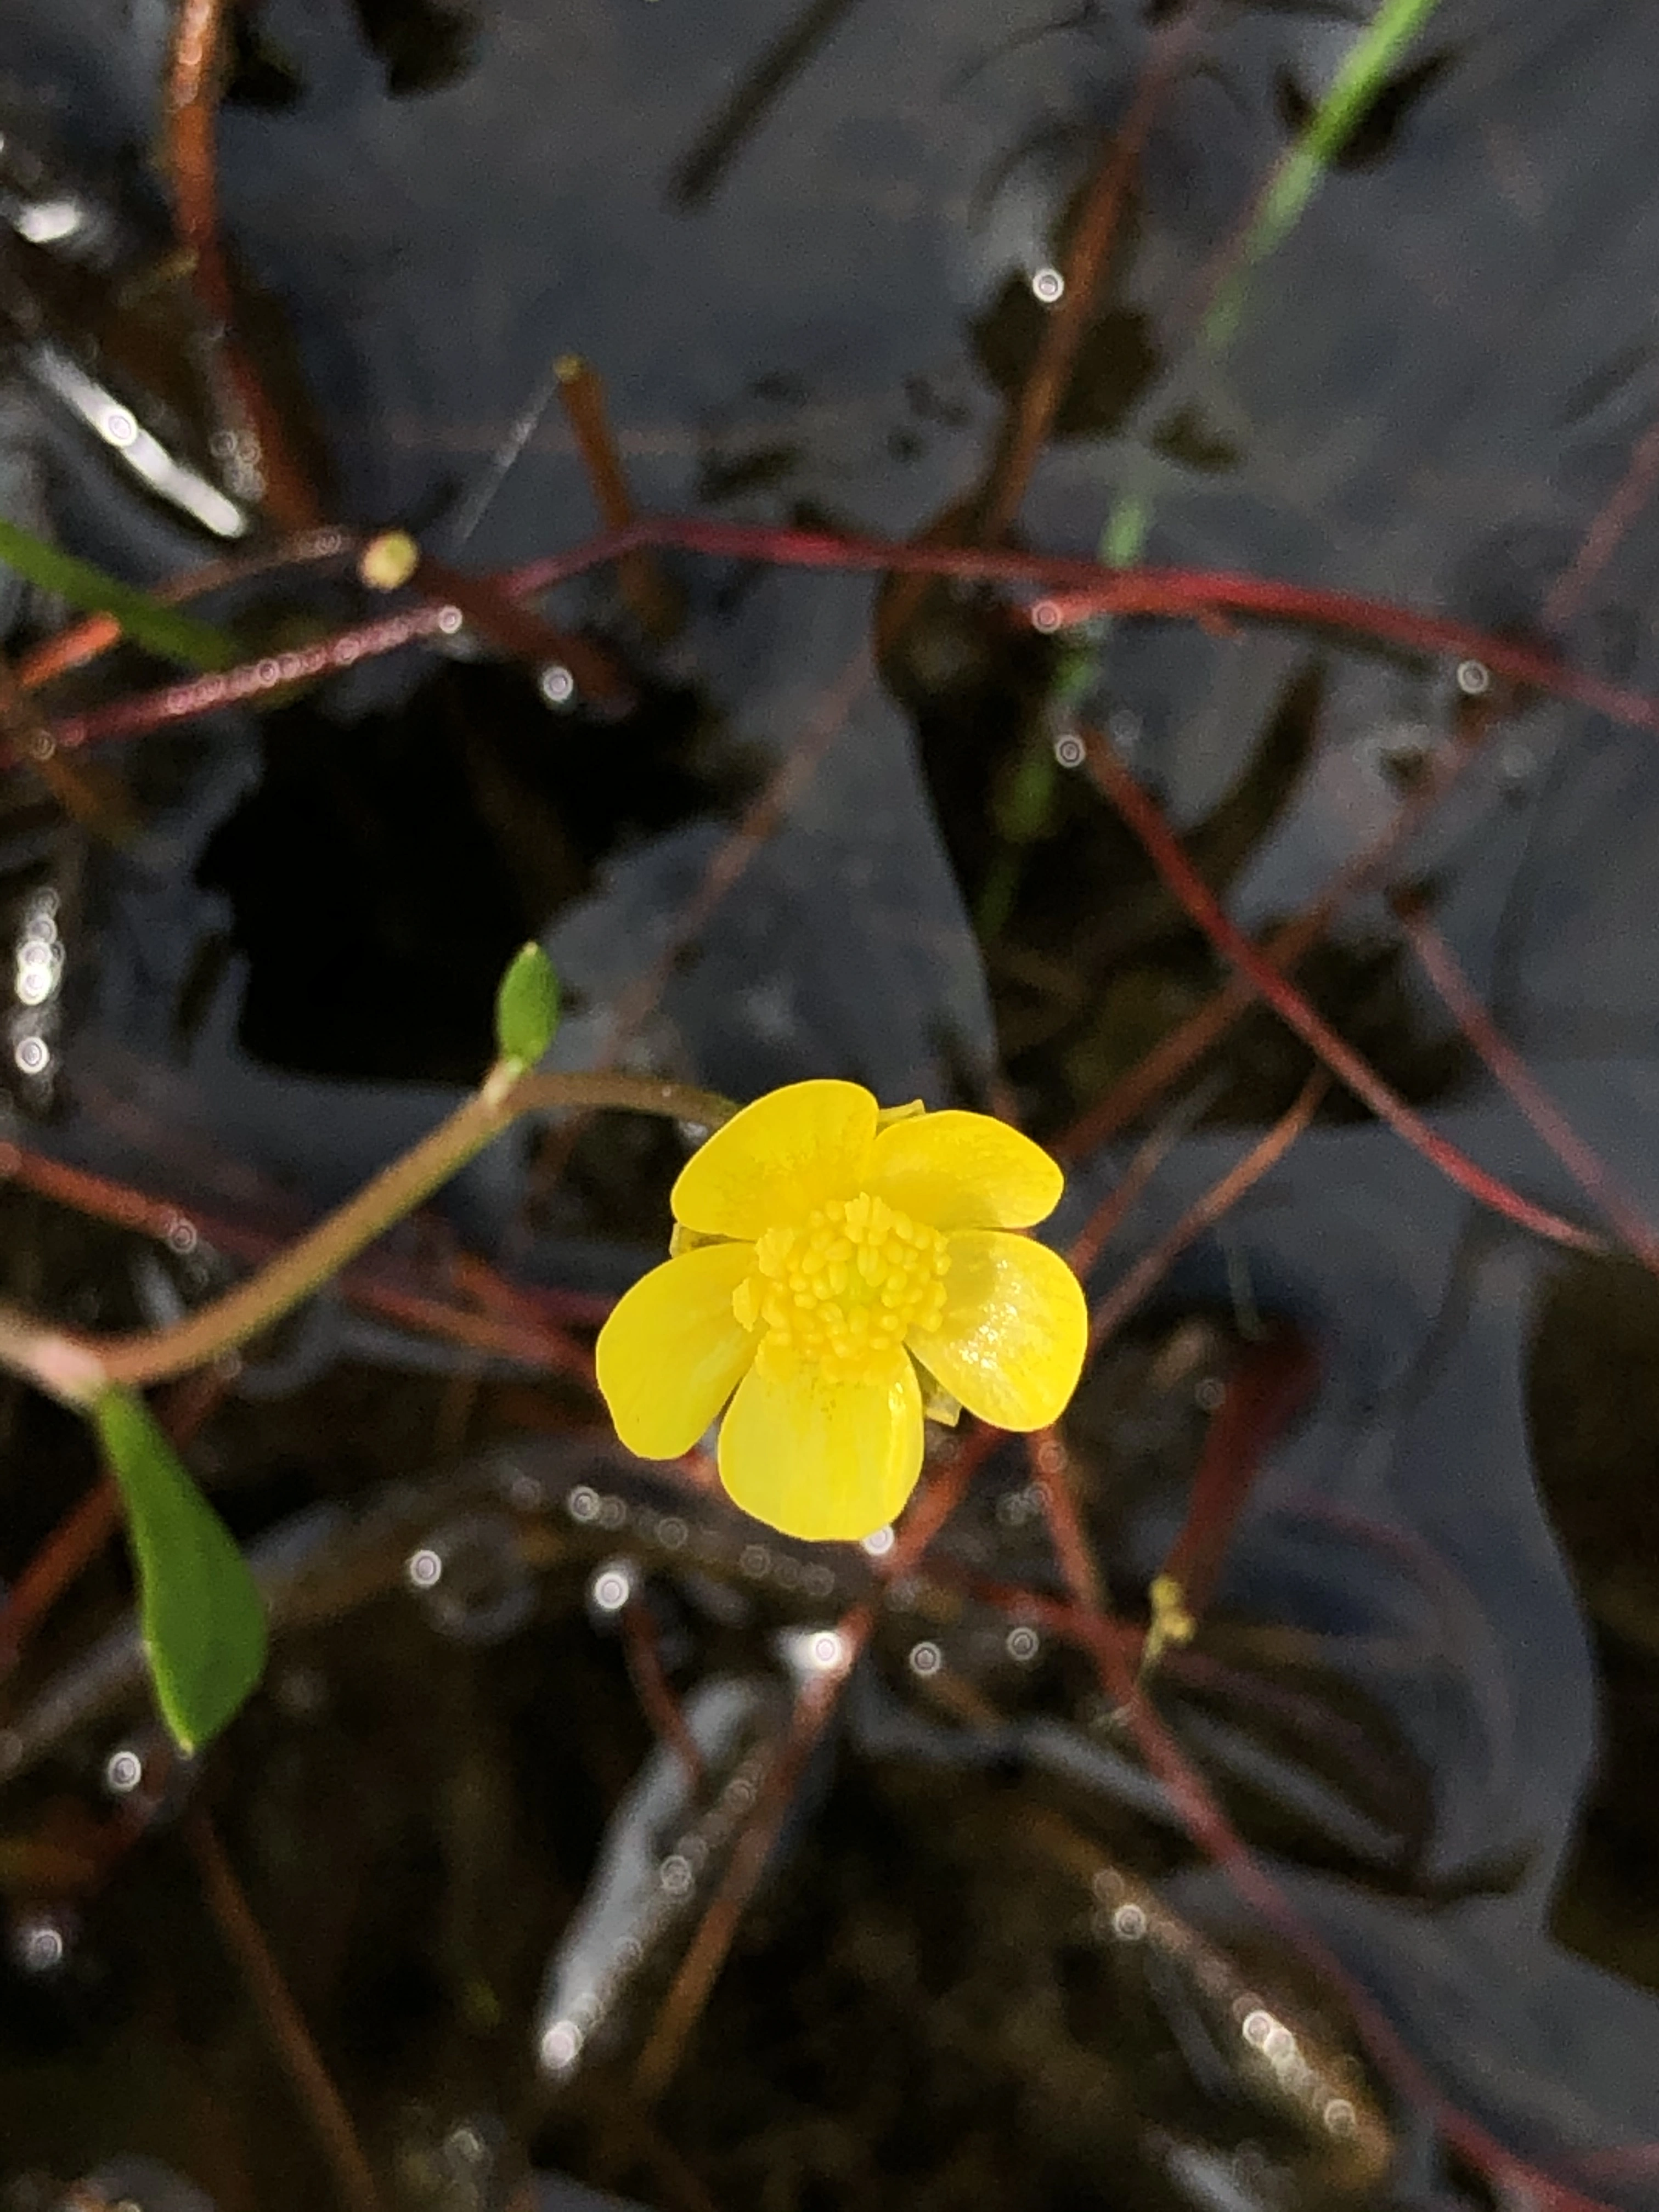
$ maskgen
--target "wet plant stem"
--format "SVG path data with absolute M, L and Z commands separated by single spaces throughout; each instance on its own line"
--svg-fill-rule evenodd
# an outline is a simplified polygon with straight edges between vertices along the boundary
M 251 1907 L 205 1808 L 198 1806 L 184 1820 L 184 1835 L 199 1875 L 208 1907 L 221 1937 L 247 1984 L 286 2075 L 305 2112 L 332 2176 L 339 2200 L 350 2212 L 383 2212 L 383 2199 L 349 2113 Z
M 95 1340 L 58 1329 L 15 1308 L 0 1308 L 0 1362 L 64 1403 L 84 1410 L 113 1383 L 137 1389 L 198 1369 L 231 1352 L 330 1280 L 370 1242 L 400 1220 L 525 1114 L 611 1108 L 662 1115 L 713 1129 L 732 1116 L 737 1106 L 715 1094 L 647 1078 L 617 1074 L 536 1074 L 506 1059 L 497 1063 L 477 1091 L 441 1124 L 310 1232 L 244 1283 L 172 1328 Z
M 698 556 L 838 572 L 921 574 L 1030 589 L 1051 595 L 1031 615 L 1047 630 L 1095 613 L 1186 621 L 1208 625 L 1234 618 L 1328 631 L 1425 657 L 1476 660 L 1489 675 L 1586 707 L 1631 726 L 1659 732 L 1659 700 L 1468 623 L 1353 593 L 1231 572 L 1110 566 L 1096 561 L 1002 549 L 915 544 L 683 516 L 643 516 L 631 525 L 494 579 L 500 590 L 516 599 L 534 597 L 647 548 L 667 548 Z M 300 647 L 52 720 L 52 733 L 60 749 L 137 735 L 348 669 L 359 662 L 434 639 L 453 623 L 447 608 L 428 602 Z M 13 747 L 0 744 L 0 766 L 20 757 Z

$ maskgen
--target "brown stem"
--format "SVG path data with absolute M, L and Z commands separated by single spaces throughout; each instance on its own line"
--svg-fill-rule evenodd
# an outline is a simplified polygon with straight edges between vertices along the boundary
M 167 76 L 163 152 L 180 243 L 189 256 L 192 283 L 206 319 L 228 396 L 240 416 L 252 449 L 251 465 L 260 482 L 259 501 L 280 528 L 307 531 L 322 521 L 320 502 L 292 450 L 283 422 L 259 376 L 235 336 L 235 296 L 219 238 L 214 137 L 221 69 L 225 0 L 179 0 Z
M 977 534 L 985 544 L 998 544 L 1015 520 L 1041 453 L 1048 443 L 1097 305 L 1097 297 L 1118 238 L 1130 184 L 1156 113 L 1192 46 L 1203 9 L 1192 3 L 1168 18 L 1155 35 L 1127 115 L 1102 152 L 1091 179 L 1062 263 L 1064 289 L 1044 324 L 1036 357 L 1023 386 L 990 481 Z
M 1233 923 L 1193 866 L 1160 813 L 1099 732 L 1080 730 L 1091 777 L 1143 845 L 1164 884 L 1215 949 L 1336 1076 L 1382 1121 L 1460 1188 L 1520 1226 L 1572 1249 L 1600 1252 L 1606 1249 L 1602 1239 L 1524 1197 L 1478 1164 L 1434 1129 L 1380 1077 L 1368 1061 L 1328 1027 L 1301 992 L 1288 981 Z
M 526 1112 L 615 1106 L 718 1127 L 737 1109 L 714 1094 L 643 1078 L 622 1075 L 533 1075 L 504 1061 L 459 1109 L 327 1218 L 246 1282 L 169 1328 L 100 1340 L 48 1328 L 15 1309 L 0 1307 L 0 1363 L 27 1376 L 49 1394 L 76 1406 L 87 1406 L 111 1382 L 139 1387 L 199 1367 L 232 1351 L 331 1279 L 367 1244 L 415 1207 Z
M 1287 1113 L 1271 1127 L 1243 1158 L 1193 1205 L 1158 1243 L 1144 1254 L 1091 1313 L 1090 1343 L 1091 1352 L 1115 1332 L 1192 1242 L 1222 1217 L 1253 1184 L 1274 1166 L 1310 1123 L 1329 1082 L 1322 1070 L 1316 1069 Z
M 198 1806 L 183 1823 L 185 1839 L 203 1883 L 205 1900 L 223 1943 L 243 1977 L 277 2057 L 301 2105 L 332 2176 L 338 2196 L 349 2212 L 382 2212 L 382 2197 L 348 2111 L 247 1900 L 206 1810 Z
M 606 407 L 602 380 L 589 363 L 577 355 L 564 355 L 554 364 L 557 389 L 603 522 L 608 530 L 620 530 L 635 522 L 638 511 L 630 491 Z M 680 603 L 651 552 L 644 549 L 618 562 L 617 583 L 623 599 L 647 636 L 659 640 L 672 635 L 681 625 Z

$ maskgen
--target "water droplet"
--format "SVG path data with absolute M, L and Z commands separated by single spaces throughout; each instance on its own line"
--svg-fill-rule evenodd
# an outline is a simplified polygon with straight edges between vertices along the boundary
M 680 1854 L 672 1854 L 663 1861 L 659 1871 L 659 1882 L 665 1893 L 676 1897 L 683 1896 L 690 1891 L 693 1881 L 693 1871 L 687 1859 Z
M 1042 305 L 1054 306 L 1063 297 L 1066 289 L 1065 276 L 1060 270 L 1051 265 L 1046 265 L 1035 270 L 1030 277 L 1030 288 L 1034 295 Z
M 556 2075 L 563 2074 L 572 2068 L 580 2056 L 585 2039 L 581 2029 L 573 2020 L 563 2019 L 554 2021 L 543 2033 L 539 2045 L 540 2063 L 545 2071 Z
M 573 1488 L 567 1501 L 567 1511 L 572 1519 L 581 1524 L 597 1520 L 600 1509 L 599 1495 L 591 1487 L 584 1485 Z
M 432 1589 L 441 1580 L 443 1571 L 443 1561 L 438 1553 L 429 1547 L 422 1547 L 413 1553 L 406 1562 L 405 1574 L 412 1588 L 423 1591 Z
M 134 1790 L 143 1778 L 143 1762 L 137 1752 L 128 1747 L 122 1747 L 112 1753 L 104 1767 L 103 1778 L 106 1787 L 112 1795 L 125 1796 Z
M 576 687 L 573 674 L 567 666 L 556 662 L 545 665 L 538 673 L 538 688 L 543 698 L 550 708 L 560 708 L 569 705 L 574 697 Z
M 1492 679 L 1490 671 L 1484 663 L 1476 659 L 1469 658 L 1460 662 L 1456 671 L 1456 680 L 1459 690 L 1467 696 L 1478 697 L 1485 695 L 1490 688 Z
M 1073 769 L 1082 765 L 1086 750 L 1081 739 L 1075 732 L 1064 732 L 1055 737 L 1053 745 L 1054 755 L 1058 763 L 1064 768 Z
M 592 1607 L 602 1614 L 617 1613 L 627 1605 L 633 1594 L 633 1570 L 630 1563 L 623 1560 L 608 1562 L 596 1571 L 589 1583 L 588 1595 Z
M 1119 1905 L 1112 1912 L 1110 1923 L 1113 1935 L 1120 1941 L 1131 1942 L 1143 1940 L 1146 1935 L 1148 1923 L 1145 1911 L 1139 1905 L 1127 1901 Z
M 1028 1625 L 1018 1625 L 1010 1629 L 1006 1638 L 1006 1648 L 1009 1656 L 1018 1663 L 1028 1664 L 1036 1659 L 1040 1650 L 1040 1639 L 1036 1631 Z
M 912 1646 L 908 1662 L 912 1672 L 922 1678 L 930 1677 L 939 1673 L 943 1664 L 943 1658 L 939 1646 L 932 1641 L 923 1640 Z
M 439 1632 L 457 1642 L 485 1644 L 501 1641 L 520 1630 L 533 1615 L 536 1586 L 521 1553 L 515 1527 L 507 1513 L 491 1511 L 463 1515 L 434 1532 L 410 1563 L 410 1580 L 423 1596 L 423 1608 Z M 416 1559 L 435 1559 L 438 1572 L 428 1581 L 416 1581 L 413 1571 Z
M 47 1974 L 62 1966 L 68 1951 L 64 1927 L 55 1916 L 45 1913 L 22 1915 L 13 1924 L 9 1942 L 15 1964 L 27 1973 Z
M 892 1552 L 896 1541 L 893 1528 L 888 1523 L 861 1540 L 860 1547 L 868 1556 L 874 1558 L 884 1558 Z

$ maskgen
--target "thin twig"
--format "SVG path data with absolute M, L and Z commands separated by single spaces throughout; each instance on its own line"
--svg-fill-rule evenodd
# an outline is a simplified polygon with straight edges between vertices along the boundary
M 322 522 L 321 505 L 289 441 L 283 420 L 236 333 L 236 300 L 219 236 L 214 138 L 224 27 L 224 0 L 179 0 L 167 77 L 163 155 L 180 243 L 189 258 L 191 278 L 208 324 L 229 396 L 254 449 L 246 459 L 259 481 L 259 502 L 281 528 L 307 531 Z
M 873 1610 L 866 1606 L 853 1609 L 837 1626 L 845 1666 L 839 1672 L 811 1679 L 799 1691 L 785 1741 L 762 1783 L 751 1813 L 733 1848 L 727 1867 L 672 1983 L 636 2066 L 632 2087 L 641 2104 L 653 2104 L 665 2089 L 713 1990 L 793 1800 L 807 1762 L 836 1709 L 848 1671 L 860 1656 L 873 1626 Z
M 486 1310 L 461 1306 L 398 1279 L 395 1271 L 356 1262 L 337 1276 L 334 1286 L 345 1301 L 436 1337 L 592 1382 L 592 1359 L 562 1323 L 597 1326 L 608 1311 L 611 1301 L 512 1286 L 476 1256 L 461 1253 L 447 1261 L 447 1272 L 458 1291 Z M 0 1140 L 0 1182 L 12 1182 L 89 1218 L 151 1237 L 177 1248 L 200 1243 L 239 1259 L 262 1261 L 283 1246 L 281 1236 L 180 1205 Z
M 1091 1311 L 1089 1342 L 1096 1351 L 1142 1302 L 1188 1245 L 1220 1219 L 1243 1194 L 1273 1167 L 1311 1122 L 1328 1084 L 1322 1070 L 1315 1069 L 1291 1106 L 1231 1170 L 1194 1202 L 1159 1242 L 1147 1250 Z
M 1526 1198 L 1475 1163 L 1433 1128 L 1317 1015 L 1304 994 L 1279 973 L 1231 920 L 1190 863 L 1160 814 L 1099 732 L 1080 730 L 1089 768 L 1098 787 L 1142 843 L 1165 884 L 1193 922 L 1273 1010 L 1359 1099 L 1457 1187 L 1517 1224 L 1571 1249 L 1604 1251 L 1605 1241 Z
M 348 2111 L 249 1904 L 206 1810 L 198 1804 L 182 1823 L 185 1839 L 200 1875 L 208 1906 L 223 1943 L 244 1978 L 275 2051 L 311 2127 L 341 2200 L 350 2212 L 382 2212 L 382 2197 Z
M 360 532 L 325 526 L 245 553 L 226 556 L 191 569 L 164 584 L 149 586 L 149 596 L 164 605 L 177 606 L 219 589 L 293 568 L 327 565 L 356 556 L 362 542 Z M 19 662 L 16 678 L 25 690 L 37 690 L 74 669 L 86 665 L 118 645 L 124 633 L 112 617 L 97 613 L 77 621 L 33 647 Z
M 730 1101 L 682 1086 L 626 1075 L 533 1075 L 501 1062 L 480 1089 L 435 1129 L 248 1280 L 168 1328 L 98 1340 L 48 1328 L 14 1308 L 0 1308 L 0 1360 L 67 1403 L 83 1405 L 112 1382 L 135 1388 L 187 1371 L 234 1349 L 329 1280 L 368 1243 L 400 1219 L 526 1113 L 609 1106 L 717 1127 L 736 1110 Z
M 580 634 L 554 625 L 508 594 L 491 578 L 458 569 L 422 550 L 411 579 L 413 586 L 440 609 L 453 603 L 474 629 L 505 655 L 538 671 L 562 665 L 578 690 L 616 709 L 627 709 L 637 703 L 635 690 L 606 652 Z
M 1097 296 L 1121 229 L 1128 189 L 1155 116 L 1190 50 L 1205 12 L 1200 0 L 1188 0 L 1188 5 L 1166 18 L 1152 40 L 1127 115 L 1101 153 L 1077 217 L 1062 264 L 1064 290 L 1045 320 L 1036 356 L 1020 392 L 989 483 L 977 533 L 984 544 L 998 544 L 1016 518 L 1041 453 L 1049 439 L 1097 306 Z
M 1292 971 L 1317 943 L 1343 905 L 1382 878 L 1401 851 L 1451 791 L 1486 739 L 1504 702 L 1491 693 L 1463 709 L 1454 739 L 1438 750 L 1381 833 L 1336 871 L 1310 903 L 1262 939 L 1261 957 L 1283 973 Z M 1256 993 L 1243 977 L 1234 974 L 1213 996 L 1149 1050 L 1108 1092 L 1049 1145 L 1061 1161 L 1085 1158 L 1137 1118 L 1216 1045 L 1255 1002 Z
M 1251 1853 L 1135 1681 L 1130 1663 L 1116 1639 L 1105 1636 L 1092 1644 L 1103 1689 L 1118 1710 L 1151 1771 L 1163 1785 L 1188 1834 L 1216 1865 L 1235 1893 L 1341 1998 L 1370 2056 L 1399 2092 L 1430 2115 L 1443 2139 L 1500 2190 L 1547 2212 L 1610 2212 L 1610 2209 L 1545 2174 L 1512 2152 L 1444 2097 L 1375 1999 L 1298 1915 L 1288 1898 Z
M 624 1655 L 631 1681 L 654 1734 L 679 1759 L 689 1794 L 700 1795 L 706 1781 L 706 1764 L 664 1668 L 656 1631 L 647 1603 L 637 1595 L 630 1595 L 622 1607 L 621 1622 Z
M 590 363 L 577 355 L 564 355 L 554 364 L 557 390 L 605 526 L 614 531 L 630 526 L 638 516 L 610 419 L 602 380 Z M 617 562 L 617 586 L 623 599 L 648 637 L 659 640 L 671 636 L 680 626 L 681 612 L 678 599 L 650 552 L 643 550 Z
M 836 571 L 928 574 L 1087 594 L 1090 606 L 1102 612 L 1201 622 L 1218 613 L 1328 629 L 1424 655 L 1477 659 L 1493 675 L 1575 702 L 1629 725 L 1659 732 L 1659 702 L 1468 624 L 1357 595 L 1224 572 L 1113 568 L 1083 560 L 1019 552 L 853 538 L 683 517 L 646 517 L 632 526 L 496 578 L 501 588 L 516 597 L 532 597 L 646 548 L 661 546 L 702 556 Z M 204 675 L 53 722 L 58 745 L 72 747 L 144 732 L 354 666 L 360 662 L 431 639 L 454 624 L 447 609 L 424 605 L 220 674 Z M 15 757 L 0 750 L 0 765 Z
M 1394 902 L 1394 910 L 1421 965 L 1471 1047 L 1525 1116 L 1527 1122 L 1650 1271 L 1659 1275 L 1659 1236 L 1617 1185 L 1597 1153 L 1577 1133 L 1511 1044 L 1504 1038 L 1476 994 L 1443 937 L 1430 921 L 1419 899 L 1402 896 Z

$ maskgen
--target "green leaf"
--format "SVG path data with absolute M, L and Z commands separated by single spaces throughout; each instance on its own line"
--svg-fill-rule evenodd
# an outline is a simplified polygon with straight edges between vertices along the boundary
M 229 668 L 242 656 L 235 641 L 227 632 L 176 611 L 89 563 L 66 554 L 9 520 L 0 517 L 0 560 L 42 589 L 52 591 L 82 611 L 108 614 L 136 644 L 191 667 L 211 671 Z
M 507 969 L 498 990 L 495 1010 L 496 1042 L 499 1056 L 528 1068 L 537 1065 L 552 1041 L 559 1017 L 559 986 L 552 965 L 540 946 L 532 941 L 523 946 Z
M 249 1569 L 235 1542 L 195 1485 L 140 1396 L 113 1385 L 96 1399 L 90 1412 L 108 1463 L 121 1491 L 139 1577 L 141 1626 L 158 1705 L 170 1732 L 185 1752 L 193 1752 L 224 1728 L 255 1687 L 264 1668 L 267 1638 L 264 1605 Z

